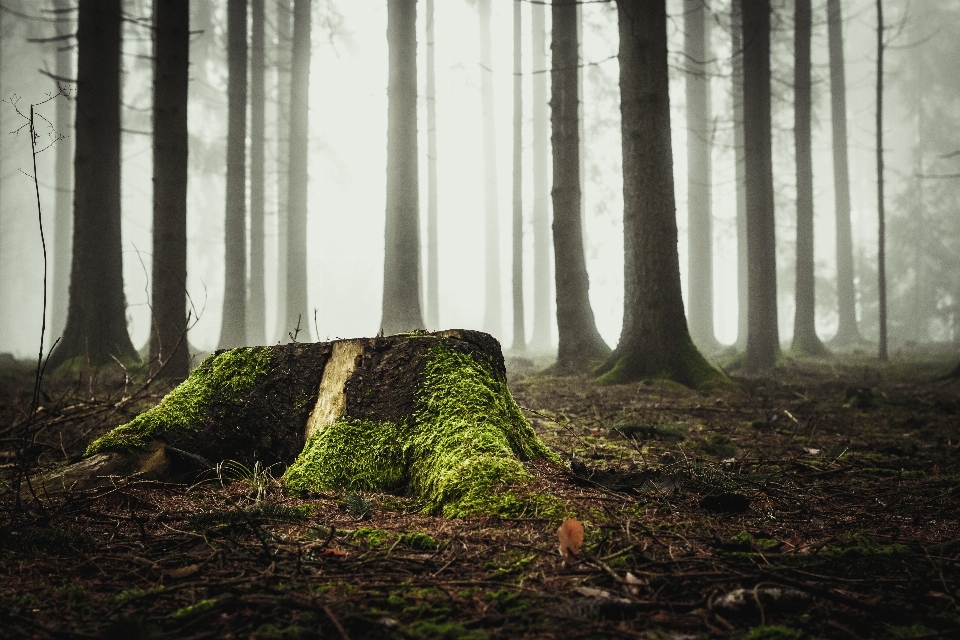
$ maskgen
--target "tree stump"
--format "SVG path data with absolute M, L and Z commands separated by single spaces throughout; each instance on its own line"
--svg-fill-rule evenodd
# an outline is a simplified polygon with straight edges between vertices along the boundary
M 295 492 L 346 490 L 402 492 L 418 497 L 425 511 L 455 516 L 484 512 L 508 512 L 529 506 L 515 490 L 532 478 L 523 463 L 538 459 L 559 461 L 536 436 L 507 389 L 505 367 L 499 343 L 490 335 L 466 329 L 318 343 L 232 349 L 211 355 L 155 407 L 90 443 L 83 461 L 40 479 L 47 490 L 102 484 L 114 475 L 181 481 L 219 461 L 282 466 L 285 486 Z

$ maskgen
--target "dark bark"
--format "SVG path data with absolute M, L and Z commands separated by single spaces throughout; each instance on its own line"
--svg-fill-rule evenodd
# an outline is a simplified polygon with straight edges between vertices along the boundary
M 876 145 L 877 179 L 878 233 L 878 249 L 879 337 L 878 356 L 881 361 L 888 361 L 887 326 L 887 313 L 885 229 L 884 176 L 883 139 L 883 91 L 884 49 L 883 34 L 884 28 L 882 0 L 877 0 L 877 62 L 876 85 Z
M 742 0 L 731 0 L 732 62 L 732 99 L 736 194 L 737 259 L 738 309 L 738 328 L 736 344 L 738 349 L 745 350 L 748 331 L 748 253 L 747 248 L 745 151 L 743 114 L 744 108 L 742 35 Z
M 544 4 L 532 4 L 531 9 L 532 43 L 532 129 L 533 217 L 533 326 L 529 348 L 534 351 L 547 351 L 551 344 L 551 282 L 549 196 L 548 141 L 548 108 L 547 81 L 549 76 L 547 62 L 546 9 Z
M 681 292 L 672 157 L 667 46 L 666 0 L 618 0 L 624 199 L 624 316 L 619 345 L 601 369 L 609 382 L 664 376 L 693 387 L 708 387 L 723 380 L 722 375 L 707 363 L 692 342 L 687 328 Z
M 427 141 L 428 146 L 427 165 L 428 173 L 427 184 L 428 192 L 427 215 L 427 280 L 426 303 L 426 321 L 428 329 L 435 330 L 439 328 L 439 286 L 438 263 L 438 195 L 437 172 L 437 130 L 436 105 L 435 69 L 434 0 L 426 0 L 426 79 Z
M 265 266 L 264 262 L 265 240 L 265 37 L 265 0 L 251 0 L 251 14 L 250 107 L 251 111 L 250 158 L 250 276 L 247 312 L 247 340 L 249 344 L 263 344 L 266 338 Z
M 769 0 L 743 0 L 744 120 L 748 262 L 748 288 L 749 300 L 748 333 L 744 365 L 748 373 L 768 372 L 774 368 L 779 350 L 777 315 L 777 296 L 771 132 L 770 19 L 771 10 Z
M 513 27 L 514 66 L 513 137 L 513 179 L 512 244 L 513 338 L 512 350 L 517 353 L 524 352 L 526 348 L 523 288 L 523 217 L 522 194 L 522 133 L 523 121 L 522 98 L 522 47 L 521 0 L 514 0 Z
M 163 375 L 174 379 L 185 379 L 191 369 L 187 336 L 186 293 L 187 261 L 187 190 L 188 144 L 187 111 L 190 35 L 189 0 L 164 0 L 155 4 L 154 21 L 155 54 L 154 89 L 154 194 L 152 292 L 152 323 L 150 339 L 150 355 L 155 367 L 163 366 Z
M 244 345 L 247 339 L 246 330 L 247 263 L 246 248 L 246 154 L 247 72 L 248 55 L 247 46 L 247 0 L 227 0 L 228 79 L 228 110 L 226 168 L 225 241 L 225 275 L 222 319 L 219 348 L 231 348 Z
M 72 169 L 74 145 L 73 92 L 61 82 L 61 86 L 67 94 L 57 99 L 55 112 L 57 133 L 65 137 L 56 144 L 55 159 L 55 183 L 57 188 L 55 199 L 54 232 L 51 308 L 51 335 L 54 340 L 61 335 L 65 327 L 69 300 L 69 288 L 72 235 L 73 173 Z M 56 54 L 56 75 L 61 78 L 73 78 L 75 74 L 74 51 L 60 44 Z M 61 37 L 75 32 L 75 20 L 72 14 L 57 13 L 56 34 Z M 53 7 L 60 12 L 73 6 L 66 0 L 56 0 Z
M 572 0 L 556 0 L 552 5 L 552 86 L 551 109 L 553 162 L 553 230 L 559 346 L 556 367 L 557 373 L 572 373 L 586 371 L 611 352 L 597 330 L 589 298 L 589 281 L 583 249 L 579 169 L 578 56 L 576 3 Z
M 293 21 L 294 25 L 291 82 L 288 175 L 289 184 L 288 203 L 288 215 L 286 307 L 286 331 L 292 331 L 299 326 L 298 341 L 309 341 L 313 315 L 309 307 L 307 280 L 307 219 L 309 176 L 308 169 L 309 135 L 309 83 L 311 56 L 311 0 L 294 0 L 293 11 Z
M 80 0 L 78 16 L 78 78 L 75 135 L 75 172 L 74 227 L 68 315 L 63 339 L 52 355 L 50 364 L 54 366 L 76 359 L 95 365 L 111 362 L 113 357 L 130 360 L 137 355 L 128 335 L 122 270 L 120 176 L 121 159 L 120 68 L 121 44 L 121 0 Z
M 853 249 L 851 222 L 851 203 L 847 135 L 845 64 L 843 44 L 843 26 L 840 0 L 827 0 L 829 57 L 832 123 L 836 232 L 837 288 L 839 327 L 833 342 L 839 346 L 862 342 L 856 318 Z
M 480 25 L 480 76 L 483 142 L 483 154 L 485 254 L 485 293 L 483 326 L 485 331 L 497 337 L 501 336 L 501 300 L 498 189 L 495 115 L 492 71 L 491 0 L 479 0 L 478 4 Z
M 275 16 L 277 27 L 276 70 L 277 75 L 276 144 L 277 192 L 277 283 L 275 340 L 282 342 L 289 340 L 288 332 L 292 332 L 295 326 L 287 328 L 287 271 L 289 235 L 288 231 L 289 161 L 290 103 L 291 82 L 293 19 L 291 0 L 277 0 Z
M 814 226 L 813 175 L 811 140 L 811 19 L 811 0 L 795 0 L 795 58 L 794 81 L 795 118 L 796 188 L 797 225 L 796 234 L 796 282 L 794 334 L 792 348 L 795 352 L 808 355 L 826 355 L 826 350 L 816 333 L 815 322 Z
M 688 307 L 687 314 L 691 337 L 700 349 L 714 350 L 719 346 L 714 334 L 713 287 L 712 212 L 711 176 L 712 124 L 710 104 L 710 81 L 707 60 L 711 57 L 709 42 L 709 20 L 713 18 L 706 0 L 684 0 L 684 20 L 686 71 L 686 102 L 688 193 Z
M 416 0 L 388 0 L 388 24 L 387 31 L 389 54 L 387 161 L 384 282 L 381 329 L 386 335 L 423 329 L 420 302 L 420 258 L 418 172 L 416 36 Z

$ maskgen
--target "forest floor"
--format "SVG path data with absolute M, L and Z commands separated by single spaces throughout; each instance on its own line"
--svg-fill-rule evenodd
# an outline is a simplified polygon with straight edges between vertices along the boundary
M 269 474 L 240 470 L 187 487 L 130 480 L 105 489 L 54 497 L 29 497 L 19 507 L 8 490 L 0 523 L 0 638 L 49 638 L 622 638 L 923 638 L 960 637 L 960 380 L 937 380 L 956 363 L 951 353 L 898 357 L 883 367 L 867 356 L 847 355 L 825 360 L 786 360 L 770 379 L 736 379 L 739 389 L 704 395 L 663 381 L 601 387 L 590 380 L 536 376 L 532 362 L 512 359 L 511 388 L 538 432 L 573 468 L 531 465 L 539 490 L 557 497 L 586 528 L 584 554 L 568 565 L 558 553 L 558 519 L 539 517 L 446 519 L 420 514 L 411 499 L 392 495 L 321 495 L 303 499 L 287 496 Z M 61 380 L 46 385 L 28 457 L 50 467 L 76 457 L 90 439 L 159 399 L 163 390 L 122 381 L 76 384 Z M 29 367 L 0 362 L 0 464 L 8 481 L 18 468 L 17 446 L 34 385 Z

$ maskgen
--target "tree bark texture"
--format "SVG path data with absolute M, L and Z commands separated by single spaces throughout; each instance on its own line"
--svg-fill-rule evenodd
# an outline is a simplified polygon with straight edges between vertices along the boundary
M 553 162 L 553 232 L 555 263 L 555 278 L 559 340 L 556 368 L 559 373 L 584 372 L 611 352 L 597 331 L 589 297 L 589 281 L 583 248 L 579 167 L 579 121 L 577 24 L 576 3 L 572 0 L 556 0 L 552 5 L 552 87 L 551 110 Z
M 665 0 L 618 0 L 618 8 L 624 198 L 624 319 L 619 344 L 602 369 L 611 382 L 664 375 L 690 386 L 701 387 L 721 376 L 706 363 L 691 341 L 684 312 L 681 289 L 673 173 L 667 46 L 667 16 Z
M 80 0 L 78 16 L 78 79 L 75 133 L 76 147 L 74 163 L 75 176 L 74 227 L 68 315 L 63 339 L 51 357 L 50 364 L 55 366 L 76 358 L 96 365 L 110 362 L 112 358 L 133 359 L 136 355 L 127 330 L 122 268 L 120 175 L 121 163 L 121 93 L 120 88 L 121 32 L 121 0 Z
M 265 0 L 251 0 L 251 12 L 250 107 L 251 111 L 250 158 L 250 276 L 247 312 L 247 340 L 249 344 L 263 344 L 266 339 L 265 262 L 265 108 L 266 99 L 265 90 Z
M 387 32 L 389 51 L 387 166 L 384 281 L 381 330 L 387 335 L 423 329 L 420 303 L 420 266 L 417 113 L 416 20 L 416 0 L 388 0 L 388 23 Z
M 712 17 L 707 0 L 684 0 L 684 31 L 685 35 L 688 203 L 688 318 L 691 337 L 699 348 L 712 350 L 719 346 L 714 334 L 713 290 L 712 173 L 711 151 L 713 127 L 710 104 L 710 82 L 708 60 L 711 56 L 709 42 L 710 35 L 709 26 Z
M 282 342 L 289 340 L 288 332 L 292 332 L 293 327 L 287 327 L 287 271 L 289 236 L 288 227 L 289 165 L 290 102 L 292 57 L 293 17 L 291 0 L 276 0 L 277 45 L 276 50 L 276 92 L 277 96 L 276 125 L 277 210 L 277 287 L 275 340 Z
M 428 176 L 427 183 L 428 194 L 427 213 L 427 269 L 426 320 L 427 328 L 434 330 L 439 328 L 438 220 L 437 147 L 436 84 L 435 75 L 435 0 L 426 0 L 426 80 L 427 142 L 428 146 L 427 163 Z
M 732 101 L 735 168 L 737 252 L 738 318 L 736 347 L 741 350 L 745 349 L 748 331 L 748 261 L 746 221 L 745 168 L 745 154 L 743 120 L 743 105 L 744 99 L 743 82 L 742 19 L 742 0 L 731 0 L 732 68 Z
M 51 335 L 53 340 L 62 335 L 65 327 L 69 300 L 69 289 L 73 227 L 72 212 L 73 198 L 74 116 L 74 103 L 75 93 L 61 81 L 57 84 L 65 90 L 65 94 L 57 99 L 55 112 L 57 133 L 64 136 L 56 145 L 55 156 L 55 181 L 56 187 L 55 206 L 51 309 Z M 75 32 L 76 24 L 71 14 L 65 13 L 73 4 L 65 0 L 55 0 L 54 9 L 65 12 L 56 14 L 56 34 L 61 37 Z M 56 58 L 56 75 L 61 78 L 74 78 L 75 70 L 74 51 L 58 43 Z
M 524 352 L 526 348 L 524 302 L 523 291 L 523 210 L 522 187 L 522 150 L 523 109 L 522 92 L 523 88 L 522 77 L 522 0 L 514 0 L 513 15 L 513 68 L 514 72 L 513 93 L 513 125 L 512 246 L 513 334 L 512 350 L 517 353 Z
M 851 205 L 847 129 L 845 69 L 842 12 L 840 0 L 827 0 L 829 57 L 832 124 L 834 184 L 835 198 L 837 279 L 838 331 L 833 341 L 838 345 L 856 344 L 862 341 L 856 317 L 855 282 L 851 220 Z
M 155 367 L 163 367 L 164 376 L 182 380 L 189 374 L 190 366 L 186 317 L 188 138 L 187 120 L 190 22 L 189 0 L 165 0 L 155 5 L 154 22 L 155 53 L 154 90 L 154 194 L 152 289 L 152 323 L 150 339 L 150 355 Z
M 877 16 L 877 57 L 876 90 L 876 147 L 878 226 L 878 287 L 879 307 L 878 311 L 879 331 L 878 357 L 882 361 L 888 361 L 887 326 L 886 258 L 885 237 L 884 166 L 883 145 L 883 99 L 884 85 L 883 81 L 884 63 L 884 25 L 882 0 L 876 0 Z
M 483 139 L 484 183 L 485 281 L 484 317 L 483 326 L 485 331 L 499 337 L 502 331 L 499 232 L 499 221 L 496 134 L 492 63 L 491 0 L 478 0 L 480 28 L 480 83 Z
M 796 231 L 796 277 L 794 334 L 792 347 L 795 352 L 810 355 L 826 355 L 826 350 L 816 334 L 815 317 L 814 228 L 813 179 L 811 128 L 811 45 L 812 17 L 811 0 L 795 0 L 795 57 L 794 80 L 795 120 L 796 187 L 797 226 Z
M 307 265 L 307 225 L 309 178 L 308 163 L 309 141 L 309 85 L 311 53 L 312 0 L 294 0 L 293 11 L 293 22 L 294 26 L 291 81 L 288 176 L 289 184 L 288 204 L 287 273 L 286 296 L 286 331 L 293 331 L 299 326 L 298 341 L 309 341 L 312 314 L 308 300 Z
M 248 54 L 247 45 L 247 0 L 227 0 L 228 91 L 225 221 L 225 275 L 222 319 L 219 348 L 231 348 L 244 345 L 247 341 L 246 324 L 247 281 L 246 196 L 246 155 L 247 77 Z
M 534 351 L 547 351 L 551 344 L 551 305 L 550 216 L 549 209 L 550 203 L 548 157 L 548 107 L 547 84 L 549 73 L 547 58 L 546 6 L 542 4 L 531 4 L 532 51 L 531 57 L 532 77 L 532 120 L 533 226 L 533 322 L 530 349 Z
M 770 371 L 774 368 L 779 349 L 777 317 L 777 299 L 771 123 L 770 26 L 771 9 L 769 0 L 743 0 L 744 120 L 744 141 L 745 151 L 749 310 L 747 343 L 744 363 L 746 371 L 753 374 Z

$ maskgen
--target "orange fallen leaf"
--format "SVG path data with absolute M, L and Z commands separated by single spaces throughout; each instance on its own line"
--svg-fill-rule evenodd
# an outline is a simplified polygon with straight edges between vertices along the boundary
M 346 551 L 334 548 L 327 548 L 321 552 L 321 556 L 345 557 L 349 554 Z
M 560 553 L 567 562 L 572 562 L 580 553 L 584 538 L 584 529 L 582 524 L 576 519 L 568 519 L 558 528 L 558 535 L 560 546 Z

